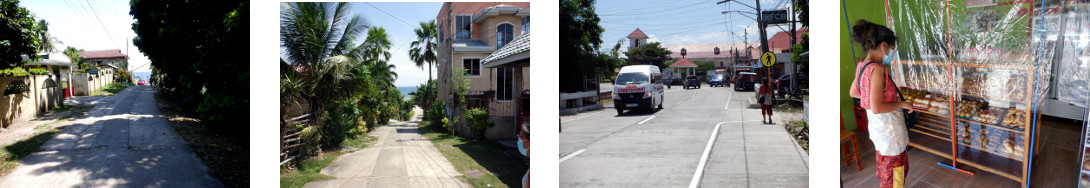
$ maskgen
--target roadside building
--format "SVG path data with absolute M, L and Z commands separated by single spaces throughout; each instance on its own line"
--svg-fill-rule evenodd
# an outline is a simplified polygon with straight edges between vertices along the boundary
M 515 44 L 515 39 L 529 32 L 530 2 L 455 2 L 444 4 L 436 17 L 439 27 L 440 48 L 438 60 L 438 99 L 448 105 L 449 117 L 463 118 L 464 113 L 450 105 L 455 99 L 452 90 L 452 74 L 464 69 L 463 77 L 468 79 L 470 83 L 466 98 L 466 108 L 486 108 L 489 113 L 494 126 L 486 130 L 484 137 L 488 139 L 515 139 L 517 114 L 516 114 L 518 95 L 523 92 L 514 90 L 518 88 L 529 88 L 529 79 L 528 58 L 526 62 L 526 69 L 516 66 L 494 66 L 486 68 L 483 60 L 497 52 L 510 53 L 516 49 L 502 49 L 510 44 Z M 472 128 L 462 119 L 456 127 L 456 134 L 464 136 L 473 136 L 477 131 Z M 529 55 L 527 48 L 525 55 Z
M 86 63 L 91 66 L 107 67 L 111 69 L 105 72 L 101 72 L 98 74 L 112 74 L 112 72 L 119 70 L 124 70 L 123 67 L 127 67 L 129 57 L 125 54 L 121 53 L 120 49 L 113 49 L 109 50 L 103 50 L 87 51 L 79 52 L 79 55 L 85 59 L 79 63 Z

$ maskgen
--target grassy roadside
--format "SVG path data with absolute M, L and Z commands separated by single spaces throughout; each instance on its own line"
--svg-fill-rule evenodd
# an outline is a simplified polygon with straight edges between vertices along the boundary
M 81 114 L 87 107 L 62 107 L 60 108 L 53 109 L 49 112 L 59 112 L 63 111 L 74 110 L 73 112 L 52 122 L 36 126 L 33 130 L 34 136 L 21 140 L 11 144 L 0 147 L 0 176 L 5 176 L 14 170 L 18 165 L 18 161 L 24 157 L 35 151 L 37 151 L 40 146 L 52 138 L 57 133 L 64 129 L 65 126 L 54 126 L 54 124 L 64 121 Z
M 793 135 L 797 134 L 797 130 L 801 130 L 804 127 L 808 127 L 808 124 L 800 120 L 791 120 L 793 121 L 788 121 L 788 123 L 785 127 L 787 130 L 789 134 Z M 793 138 L 802 148 L 808 152 L 809 150 L 808 139 L 801 139 L 797 137 L 793 137 Z
M 308 182 L 332 179 L 335 177 L 320 174 L 320 171 L 327 166 L 333 161 L 342 155 L 367 147 L 377 139 L 372 136 L 360 136 L 357 138 L 349 138 L 344 143 L 342 148 L 355 148 L 350 150 L 339 150 L 323 152 L 316 156 L 312 156 L 303 160 L 293 168 L 281 167 L 280 172 L 280 188 L 295 188 L 302 187 Z
M 127 88 L 130 85 L 115 82 L 109 84 L 105 87 L 99 90 L 92 93 L 91 96 L 99 96 L 110 95 L 114 95 Z
M 475 187 L 521 187 L 521 179 L 530 166 L 522 160 L 521 155 L 516 149 L 500 145 L 496 143 L 488 142 L 475 141 L 439 132 L 427 127 L 420 127 L 421 132 L 429 139 L 446 159 L 462 174 L 459 178 Z
M 248 187 L 250 183 L 250 171 L 249 166 L 250 154 L 248 138 L 244 138 L 215 131 L 212 126 L 204 123 L 192 116 L 186 114 L 182 109 L 169 103 L 156 92 L 156 104 L 163 117 L 167 119 L 178 135 L 184 139 L 188 146 L 192 148 L 197 155 L 208 168 L 210 173 L 228 187 Z M 128 86 L 117 86 L 112 89 L 108 87 L 104 89 L 116 93 Z

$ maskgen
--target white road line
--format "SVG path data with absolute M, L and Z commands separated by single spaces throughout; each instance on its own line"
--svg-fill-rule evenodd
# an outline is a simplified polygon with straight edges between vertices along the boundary
M 605 111 L 600 111 L 598 112 L 592 113 L 584 116 L 571 118 L 567 120 L 560 122 L 563 123 L 569 122 L 571 121 L 584 118 L 595 115 L 599 113 L 601 113 Z
M 732 97 L 735 92 L 730 92 L 730 94 L 729 95 L 724 110 L 729 109 L 729 108 L 731 101 Z
M 643 124 L 643 123 L 648 121 L 654 118 L 656 116 L 651 116 L 637 123 L 638 124 Z
M 581 153 L 586 151 L 585 149 L 581 149 L 560 159 L 559 162 L 560 163 L 564 162 L 564 161 L 569 159 Z
M 727 122 L 721 122 L 716 125 L 712 133 L 708 143 L 703 153 L 699 162 L 698 167 L 688 188 L 694 188 L 698 187 L 706 164 L 710 154 L 710 151 L 712 148 L 716 139 L 721 125 Z

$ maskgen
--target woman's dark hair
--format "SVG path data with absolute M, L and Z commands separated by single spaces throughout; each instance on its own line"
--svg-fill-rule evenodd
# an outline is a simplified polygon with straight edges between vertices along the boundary
M 883 42 L 884 42 L 891 46 L 896 45 L 897 37 L 888 27 L 880 25 L 861 19 L 860 18 L 852 28 L 852 33 L 851 38 L 855 41 L 863 45 L 864 50 L 870 50 L 875 49 Z

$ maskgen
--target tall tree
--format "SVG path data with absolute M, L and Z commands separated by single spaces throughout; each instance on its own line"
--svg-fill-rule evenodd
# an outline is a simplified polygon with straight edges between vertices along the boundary
M 4 69 L 21 66 L 25 63 L 21 57 L 25 55 L 34 60 L 41 58 L 36 54 L 43 49 L 53 48 L 49 40 L 44 20 L 39 21 L 34 18 L 30 11 L 20 6 L 18 0 L 2 0 L 0 3 L 0 69 Z M 47 43 L 48 46 L 42 45 Z
M 347 95 L 347 93 L 336 90 L 323 90 L 323 87 L 334 87 L 341 82 L 347 82 L 352 72 L 357 66 L 344 55 L 352 55 L 351 51 L 358 46 L 353 46 L 354 38 L 363 35 L 369 27 L 361 16 L 350 16 L 350 4 L 342 2 L 338 3 L 322 2 L 301 2 L 297 3 L 281 3 L 281 46 L 287 54 L 281 54 L 286 65 L 303 67 L 301 73 L 309 76 L 309 78 L 300 77 L 296 80 L 308 79 L 311 87 L 306 92 L 297 92 L 313 103 L 310 111 L 317 112 L 323 108 L 326 100 L 335 100 L 334 96 L 322 96 L 325 95 Z
M 671 59 L 669 56 L 672 52 L 662 47 L 660 42 L 654 42 L 631 49 L 624 53 L 627 57 L 631 65 L 632 64 L 638 64 L 655 65 L 661 68 L 667 68 L 668 64 Z
M 574 71 L 564 71 L 560 77 L 560 88 L 561 92 L 574 92 L 582 90 L 586 84 L 585 79 L 589 76 L 593 76 L 602 69 L 601 61 L 596 60 L 595 53 L 599 48 L 602 42 L 601 38 L 601 34 L 604 30 L 599 24 L 600 19 L 596 13 L 594 8 L 595 0 L 560 0 L 560 21 L 559 67 L 563 67 L 567 70 L 576 70 Z
M 197 114 L 199 118 L 217 126 L 212 127 L 236 134 L 248 141 L 249 125 L 249 56 L 244 54 L 249 54 L 249 2 L 242 0 L 197 1 L 170 0 L 166 1 L 152 0 L 131 0 L 129 14 L 133 17 L 132 30 L 138 35 L 131 40 L 137 48 L 151 60 L 151 66 L 161 80 L 160 85 L 173 90 L 164 94 L 188 111 Z
M 424 22 L 420 22 L 420 27 L 413 30 L 417 37 L 417 40 L 411 43 L 411 48 L 409 52 L 410 59 L 414 62 L 417 67 L 423 68 L 425 62 L 428 66 L 429 76 L 428 81 L 432 80 L 432 68 L 437 60 L 436 50 L 438 50 L 437 37 L 438 29 L 435 20 Z

